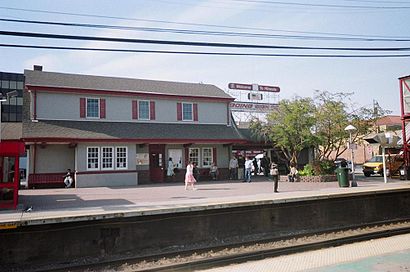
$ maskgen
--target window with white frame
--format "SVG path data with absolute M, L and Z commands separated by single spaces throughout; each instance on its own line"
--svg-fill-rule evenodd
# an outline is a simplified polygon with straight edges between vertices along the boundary
M 195 163 L 196 163 L 197 166 L 199 166 L 200 158 L 200 149 L 198 148 L 189 148 L 189 161 Z
M 110 170 L 114 169 L 114 148 L 112 147 L 101 147 L 101 169 L 104 170 Z
M 127 156 L 128 158 L 127 151 L 127 147 L 116 147 L 116 169 L 127 169 Z
M 193 104 L 191 103 L 182 103 L 182 117 L 183 121 L 193 121 Z
M 99 159 L 100 157 L 99 153 L 100 149 L 99 147 L 87 147 L 87 170 L 99 170 Z
M 213 157 L 213 148 L 208 147 L 204 148 L 206 147 L 202 148 L 202 166 L 205 167 L 210 167 L 212 163 Z
M 150 105 L 149 101 L 140 100 L 142 101 L 138 101 L 138 119 L 145 120 L 149 120 L 150 118 Z
M 99 112 L 100 114 L 99 107 L 99 99 L 97 98 L 87 98 L 86 101 L 86 117 L 89 118 L 99 118 Z

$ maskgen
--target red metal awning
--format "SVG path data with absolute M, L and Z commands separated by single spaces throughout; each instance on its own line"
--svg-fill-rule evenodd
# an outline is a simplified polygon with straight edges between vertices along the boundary
M 23 156 L 25 153 L 25 145 L 23 142 L 19 141 L 12 141 L 6 140 L 0 142 L 0 156 Z

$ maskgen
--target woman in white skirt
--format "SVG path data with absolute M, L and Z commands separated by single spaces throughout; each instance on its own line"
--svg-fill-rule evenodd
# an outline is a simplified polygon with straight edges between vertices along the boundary
M 194 184 L 196 181 L 193 174 L 193 163 L 191 162 L 189 162 L 188 166 L 187 164 L 185 179 L 185 190 L 187 190 L 189 185 L 192 187 L 192 190 L 196 190 L 196 187 L 195 189 Z

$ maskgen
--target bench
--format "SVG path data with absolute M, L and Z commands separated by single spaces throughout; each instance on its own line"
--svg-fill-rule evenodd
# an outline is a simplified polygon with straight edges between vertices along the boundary
M 66 173 L 43 173 L 41 174 L 29 174 L 28 179 L 28 188 L 64 188 L 65 186 L 64 181 L 64 177 Z M 72 186 L 73 187 L 74 185 L 74 181 Z

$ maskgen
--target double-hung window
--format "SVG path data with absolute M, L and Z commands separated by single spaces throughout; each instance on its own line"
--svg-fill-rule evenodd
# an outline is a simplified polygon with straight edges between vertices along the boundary
M 200 149 L 198 148 L 189 148 L 189 161 L 195 163 L 199 166 L 200 158 Z
M 150 118 L 150 103 L 149 101 L 141 100 L 139 101 L 138 102 L 138 119 L 143 120 L 149 120 Z
M 127 169 L 127 147 L 116 147 L 116 169 Z
M 114 148 L 112 147 L 101 147 L 101 169 L 104 170 L 113 170 L 114 168 Z
M 89 118 L 98 118 L 100 117 L 99 100 L 98 98 L 87 98 L 86 101 L 86 117 Z
M 207 147 L 206 148 L 202 148 L 202 166 L 205 167 L 210 167 L 212 163 L 213 157 L 213 148 Z
M 87 147 L 87 170 L 99 170 L 99 160 L 100 156 L 99 151 L 100 153 L 100 148 L 98 147 Z
M 185 121 L 193 121 L 193 104 L 191 103 L 182 103 L 182 120 Z

